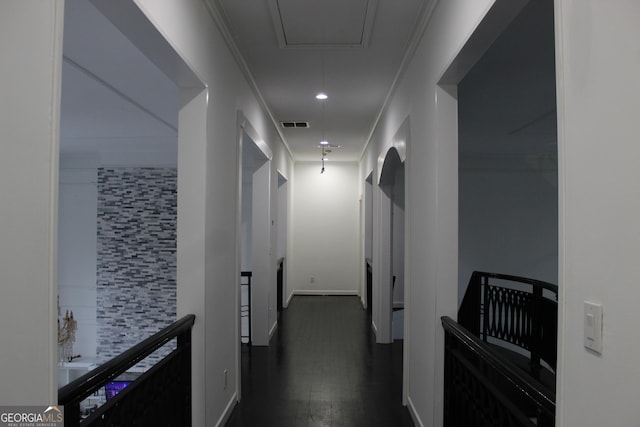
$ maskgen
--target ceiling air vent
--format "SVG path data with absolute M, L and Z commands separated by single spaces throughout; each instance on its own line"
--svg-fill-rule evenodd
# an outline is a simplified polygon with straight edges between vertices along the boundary
M 309 123 L 307 122 L 281 122 L 282 127 L 285 128 L 309 128 Z

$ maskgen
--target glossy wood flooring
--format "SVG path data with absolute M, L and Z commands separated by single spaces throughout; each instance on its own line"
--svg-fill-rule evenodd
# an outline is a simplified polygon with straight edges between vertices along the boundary
M 280 318 L 278 330 L 269 347 L 254 347 L 243 352 L 242 369 L 242 398 L 226 426 L 263 427 L 316 427 L 325 426 L 340 427 L 413 426 L 408 410 L 401 405 L 402 375 L 402 340 L 390 345 L 377 345 L 370 329 L 370 320 L 356 296 L 295 296 Z

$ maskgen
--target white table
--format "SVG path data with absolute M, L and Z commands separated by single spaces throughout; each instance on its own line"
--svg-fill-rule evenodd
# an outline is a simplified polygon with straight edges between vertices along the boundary
M 58 365 L 59 366 L 58 373 L 58 387 L 61 387 L 78 378 L 96 367 L 94 360 L 84 359 L 80 360 L 69 362 L 64 362 Z

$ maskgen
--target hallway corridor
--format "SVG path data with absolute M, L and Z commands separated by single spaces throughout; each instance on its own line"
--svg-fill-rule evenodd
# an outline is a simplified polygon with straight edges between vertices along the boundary
M 408 410 L 401 405 L 402 381 L 402 340 L 390 345 L 377 345 L 370 327 L 370 320 L 356 296 L 296 296 L 281 316 L 278 330 L 269 347 L 254 347 L 250 350 L 243 349 L 242 370 L 242 401 L 235 409 L 227 425 L 233 427 L 305 427 L 335 426 L 350 427 L 386 427 L 413 426 Z

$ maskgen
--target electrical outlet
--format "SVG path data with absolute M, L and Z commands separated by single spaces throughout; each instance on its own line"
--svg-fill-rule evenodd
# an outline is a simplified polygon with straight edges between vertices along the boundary
M 226 389 L 228 384 L 228 371 L 225 369 L 223 372 L 224 385 L 224 389 Z
M 315 277 L 311 276 L 310 278 L 310 282 L 311 284 L 315 283 Z

